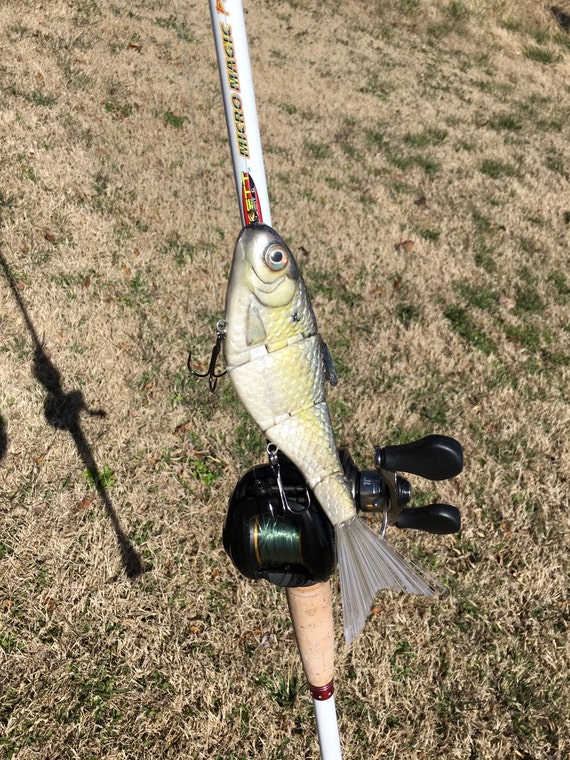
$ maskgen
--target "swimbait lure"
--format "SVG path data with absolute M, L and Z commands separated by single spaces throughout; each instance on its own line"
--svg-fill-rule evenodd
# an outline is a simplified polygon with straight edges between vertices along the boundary
M 223 350 L 228 374 L 237 395 L 268 440 L 276 446 L 299 468 L 334 527 L 340 577 L 345 637 L 348 644 L 361 631 L 376 593 L 383 588 L 428 595 L 433 593 L 434 585 L 420 569 L 412 567 L 388 542 L 359 517 L 339 459 L 326 398 L 326 381 L 335 381 L 334 368 L 327 348 L 318 332 L 316 319 L 295 258 L 281 237 L 270 226 L 254 224 L 242 229 L 235 246 L 226 297 L 225 318 L 227 325 Z

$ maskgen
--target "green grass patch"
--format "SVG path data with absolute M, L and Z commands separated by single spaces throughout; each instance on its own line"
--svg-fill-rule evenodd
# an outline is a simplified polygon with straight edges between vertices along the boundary
M 115 118 L 119 118 L 123 119 L 131 116 L 133 112 L 133 106 L 129 103 L 119 103 L 113 100 L 109 100 L 104 103 L 104 108 L 106 112 L 112 114 Z
M 398 321 L 406 328 L 410 327 L 412 324 L 420 321 L 420 310 L 417 305 L 407 302 L 401 302 L 396 305 L 395 311 L 395 315 Z
M 173 256 L 174 260 L 178 266 L 183 267 L 189 262 L 192 262 L 196 251 L 196 249 L 194 245 L 188 242 L 183 241 L 178 233 L 173 233 L 168 236 L 165 242 L 161 247 L 161 253 L 164 253 Z
M 161 17 L 155 17 L 155 23 L 161 28 L 175 31 L 178 38 L 184 41 L 189 42 L 194 40 L 194 34 L 183 19 L 178 15 L 172 15 Z
M 83 474 L 88 484 L 93 487 L 107 489 L 113 487 L 116 483 L 116 477 L 113 471 L 108 465 L 104 465 L 102 469 L 99 470 L 95 468 L 88 468 L 84 469 Z
M 445 10 L 447 14 L 454 22 L 458 22 L 467 20 L 470 16 L 470 12 L 467 6 L 460 0 L 451 0 L 446 7 Z
M 181 115 L 176 114 L 170 110 L 167 110 L 163 115 L 163 123 L 167 126 L 171 127 L 175 129 L 181 129 L 186 121 L 186 117 Z
M 375 71 L 367 71 L 366 83 L 359 88 L 358 92 L 363 94 L 372 95 L 385 103 L 389 100 L 393 87 L 387 83 L 384 77 L 379 73 Z
M 243 414 L 240 418 L 234 429 L 234 445 L 236 458 L 246 467 L 250 467 L 264 457 L 266 444 L 265 439 L 249 416 Z
M 516 305 L 515 312 L 520 314 L 537 313 L 542 312 L 544 308 L 544 303 L 537 290 L 531 285 L 521 285 L 516 287 L 515 293 Z
M 523 53 L 528 59 L 546 65 L 551 65 L 557 63 L 561 60 L 561 54 L 557 51 L 552 50 L 541 46 L 529 46 L 523 49 Z
M 540 350 L 544 344 L 541 330 L 536 325 L 529 323 L 525 323 L 517 325 L 511 325 L 505 326 L 505 335 L 510 342 L 522 348 L 535 352 Z
M 32 91 L 29 96 L 30 102 L 37 106 L 46 107 L 50 107 L 57 103 L 58 98 L 55 94 L 46 93 L 43 89 L 39 88 Z
M 310 157 L 316 160 L 322 160 L 330 158 L 332 156 L 332 152 L 330 146 L 325 143 L 319 143 L 310 141 L 306 141 L 304 145 L 305 150 Z
M 568 275 L 564 272 L 560 270 L 555 270 L 548 275 L 547 281 L 553 285 L 558 296 L 565 298 L 570 294 L 570 283 Z
M 455 292 L 459 294 L 466 302 L 470 306 L 489 312 L 493 312 L 496 308 L 498 295 L 495 291 L 487 287 L 480 285 L 472 285 L 462 281 L 455 281 L 452 286 Z
M 385 144 L 385 136 L 384 132 L 377 130 L 368 130 L 366 133 L 366 141 L 369 148 L 378 149 L 382 149 Z
M 296 675 L 289 677 L 279 674 L 272 678 L 262 673 L 261 675 L 254 677 L 254 681 L 259 686 L 264 689 L 270 698 L 276 701 L 280 708 L 289 708 L 293 706 L 300 691 L 303 684 L 300 678 Z
M 570 179 L 570 163 L 569 165 L 567 154 L 555 149 L 551 149 L 547 152 L 544 163 L 546 167 L 551 171 L 558 174 L 566 180 Z
M 403 139 L 404 143 L 415 148 L 422 148 L 434 145 L 439 145 L 444 142 L 448 135 L 448 131 L 444 129 L 432 128 L 427 128 L 422 131 L 417 133 L 408 132 Z
M 499 113 L 490 118 L 489 124 L 493 129 L 497 130 L 518 131 L 522 129 L 522 123 L 520 119 L 517 115 L 510 113 Z
M 423 170 L 429 176 L 433 176 L 439 172 L 441 167 L 439 162 L 434 159 L 422 154 L 402 155 L 391 152 L 388 157 L 389 162 L 395 167 L 402 171 L 407 171 L 416 168 Z
M 496 159 L 485 159 L 480 165 L 480 172 L 493 179 L 497 179 L 517 177 L 519 174 L 517 167 L 513 164 L 509 162 Z
M 192 475 L 201 482 L 206 485 L 212 485 L 219 479 L 221 472 L 218 461 L 211 457 L 204 457 L 193 462 L 191 468 Z
M 467 343 L 476 349 L 488 355 L 496 353 L 497 349 L 496 344 L 474 320 L 466 308 L 456 304 L 448 306 L 444 311 L 444 315 L 449 322 L 453 331 Z
M 431 228 L 415 227 L 414 232 L 422 239 L 431 242 L 435 243 L 439 241 L 441 234 L 439 230 L 429 229 Z

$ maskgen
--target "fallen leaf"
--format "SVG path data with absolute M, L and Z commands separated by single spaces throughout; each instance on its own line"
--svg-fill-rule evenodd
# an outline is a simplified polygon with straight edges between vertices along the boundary
M 192 424 L 189 420 L 176 426 L 174 432 L 178 434 L 186 432 L 192 429 Z
M 399 251 L 403 249 L 406 253 L 412 250 L 416 242 L 410 239 L 405 240 L 400 242 L 395 245 L 395 250 Z
M 84 510 L 88 508 L 93 502 L 95 497 L 91 496 L 85 496 L 81 501 L 76 504 L 75 509 L 78 510 Z

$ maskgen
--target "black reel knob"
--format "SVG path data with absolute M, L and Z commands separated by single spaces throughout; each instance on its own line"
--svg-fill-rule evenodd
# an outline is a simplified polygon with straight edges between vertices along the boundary
M 432 504 L 419 507 L 401 509 L 394 524 L 397 527 L 401 529 L 414 529 L 440 535 L 446 535 L 456 533 L 461 530 L 461 517 L 459 509 L 454 506 L 446 504 Z
M 280 472 L 284 486 L 285 505 L 279 489 L 274 468 L 269 464 L 254 467 L 240 479 L 231 497 L 223 530 L 223 542 L 225 550 L 238 570 L 247 577 L 253 579 L 264 579 L 279 586 L 292 587 L 304 586 L 328 580 L 335 569 L 334 529 L 313 494 L 307 487 L 300 471 L 287 459 L 278 453 Z
M 377 467 L 392 472 L 401 471 L 418 475 L 431 480 L 443 480 L 452 478 L 460 474 L 463 468 L 463 450 L 458 441 L 447 436 L 433 434 L 406 444 L 394 445 L 376 449 L 375 462 Z

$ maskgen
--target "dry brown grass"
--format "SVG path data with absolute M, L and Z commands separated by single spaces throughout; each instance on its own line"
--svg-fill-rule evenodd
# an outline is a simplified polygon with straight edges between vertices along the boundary
M 206 359 L 222 302 L 238 217 L 206 2 L 89 0 L 0 1 L 0 256 L 0 756 L 29 760 L 64 758 L 318 758 L 310 700 L 303 681 L 282 590 L 239 578 L 222 550 L 220 536 L 228 495 L 243 468 L 263 458 L 261 442 L 225 382 L 214 397 L 184 369 L 189 346 Z M 464 531 L 446 538 L 390 533 L 394 543 L 437 571 L 450 593 L 435 601 L 382 595 L 362 635 L 348 652 L 342 646 L 338 607 L 337 699 L 346 758 L 564 758 L 570 756 L 568 434 L 570 162 L 570 41 L 542 2 L 402 0 L 372 3 L 267 2 L 247 2 L 249 32 L 274 223 L 300 256 L 322 329 L 341 372 L 341 384 L 330 394 L 335 426 L 361 466 L 370 467 L 374 445 L 400 442 L 430 432 L 448 432 L 464 444 L 467 465 L 460 479 L 434 487 L 414 479 L 415 488 L 462 507 Z

